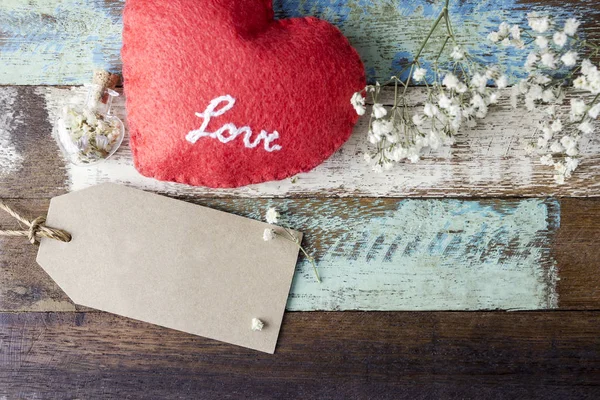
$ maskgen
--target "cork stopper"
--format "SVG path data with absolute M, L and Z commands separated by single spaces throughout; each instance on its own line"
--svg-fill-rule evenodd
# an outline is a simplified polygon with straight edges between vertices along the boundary
M 92 95 L 94 100 L 99 102 L 106 103 L 108 98 L 108 94 L 106 92 L 107 89 L 114 89 L 120 81 L 120 76 L 117 74 L 113 74 L 107 71 L 103 70 L 95 70 L 93 73 L 92 83 L 95 87 L 95 91 Z

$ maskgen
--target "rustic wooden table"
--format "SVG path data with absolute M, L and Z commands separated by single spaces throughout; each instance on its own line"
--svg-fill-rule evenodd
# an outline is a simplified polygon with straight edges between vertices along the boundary
M 442 153 L 376 176 L 360 159 L 366 148 L 364 121 L 359 124 L 349 142 L 321 167 L 293 179 L 231 190 L 213 190 L 159 182 L 142 177 L 134 170 L 127 142 L 107 163 L 83 169 L 64 164 L 50 130 L 58 108 L 69 96 L 80 96 L 94 66 L 119 71 L 122 0 L 2 0 L 0 7 L 0 161 L 0 196 L 29 216 L 45 215 L 51 197 L 106 181 L 117 182 L 257 219 L 268 204 L 284 209 L 290 225 L 304 232 L 307 246 L 317 257 L 324 284 L 314 284 L 309 263 L 300 258 L 276 354 L 269 355 L 75 306 L 35 262 L 37 248 L 20 239 L 0 238 L 0 399 L 261 398 L 419 399 L 424 398 L 600 398 L 600 200 L 600 141 L 593 137 L 582 144 L 583 162 L 575 177 L 560 187 L 554 184 L 550 171 L 524 155 L 522 143 L 533 135 L 536 116 L 510 108 L 505 99 L 486 123 L 458 136 L 456 145 Z M 336 23 L 358 48 L 372 77 L 389 76 L 427 30 L 437 6 L 425 0 L 386 1 L 279 0 L 274 2 L 278 17 L 317 15 Z M 585 21 L 585 35 L 600 40 L 600 8 L 595 1 L 464 1 L 452 5 L 458 35 L 481 56 L 490 55 L 482 36 L 502 19 L 519 20 L 530 10 L 542 10 L 560 18 L 573 15 Z M 518 74 L 520 59 L 508 57 L 505 62 Z M 8 216 L 0 213 L 0 227 L 15 226 Z M 117 113 L 125 119 L 122 97 L 116 104 Z

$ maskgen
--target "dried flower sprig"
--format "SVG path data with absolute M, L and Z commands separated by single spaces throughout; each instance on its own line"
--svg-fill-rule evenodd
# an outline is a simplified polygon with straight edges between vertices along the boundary
M 562 185 L 572 174 L 579 165 L 579 143 L 582 135 L 594 133 L 595 121 L 600 114 L 600 71 L 584 54 L 592 59 L 600 54 L 600 47 L 579 37 L 577 33 L 580 22 L 572 17 L 561 24 L 547 16 L 531 12 L 528 16 L 528 28 L 521 28 L 516 25 L 510 27 L 505 21 L 500 25 L 498 31 L 490 33 L 488 37 L 492 42 L 499 42 L 506 46 L 511 46 L 512 42 L 507 42 L 508 32 L 520 31 L 527 41 L 516 47 L 530 49 L 524 66 L 528 74 L 513 87 L 511 101 L 514 108 L 523 102 L 528 110 L 542 110 L 544 116 L 539 126 L 536 141 L 526 143 L 526 149 L 530 154 L 539 154 L 541 164 L 553 167 L 555 181 Z M 565 89 L 571 86 L 584 92 L 580 97 L 568 99 L 569 108 L 564 106 L 567 101 Z
M 373 105 L 370 117 L 368 139 L 371 144 L 376 145 L 376 151 L 364 155 L 366 161 L 373 164 L 373 169 L 378 172 L 392 168 L 394 163 L 406 159 L 414 163 L 419 160 L 423 149 L 428 148 L 435 150 L 444 144 L 453 144 L 454 136 L 462 126 L 474 127 L 476 120 L 486 117 L 490 106 L 496 103 L 499 97 L 498 89 L 507 87 L 507 79 L 497 66 L 486 66 L 474 57 L 459 44 L 453 30 L 448 9 L 449 0 L 446 0 L 444 6 L 411 62 L 396 76 L 392 76 L 388 84 L 394 84 L 394 104 L 390 109 L 380 102 L 381 87 L 379 83 L 367 86 L 363 91 L 355 93 L 350 100 L 359 116 L 366 112 L 364 95 L 370 95 Z M 444 28 L 446 36 L 432 64 L 432 71 L 423 68 L 420 58 L 431 37 L 441 24 Z M 427 99 L 421 111 L 415 113 L 408 100 L 409 85 L 414 82 L 426 85 Z M 450 62 L 442 64 L 439 59 L 444 53 L 449 53 Z M 403 80 L 399 77 L 408 70 L 407 78 Z M 495 82 L 496 88 L 488 87 L 488 82 Z
M 112 151 L 119 143 L 122 133 L 120 120 L 113 118 L 109 118 L 90 107 L 85 107 L 81 110 L 71 106 L 65 106 L 62 111 L 62 115 L 57 122 L 58 133 L 62 143 L 66 147 L 70 154 L 76 156 L 79 163 L 89 164 L 107 158 Z
M 55 130 L 62 150 L 70 162 L 77 165 L 92 164 L 107 158 L 115 152 L 122 142 L 124 135 L 124 127 L 122 121 L 117 117 L 111 114 L 111 110 L 113 98 L 120 95 L 113 90 L 120 79 L 118 75 L 102 70 L 95 70 L 93 76 L 92 83 L 83 85 L 88 88 L 87 98 L 82 106 L 66 105 L 62 110 L 56 122 Z M 75 98 L 69 101 L 74 102 Z
M 282 228 L 287 235 L 283 235 L 272 229 L 268 228 L 263 231 L 263 241 L 270 241 L 276 239 L 277 236 L 295 243 L 305 256 L 312 265 L 316 279 L 320 284 L 321 281 L 314 258 L 310 255 L 307 252 L 301 244 L 300 240 L 290 229 L 283 227 Z M 270 224 L 277 224 L 280 215 L 275 208 L 271 207 L 267 209 L 265 217 L 266 222 Z

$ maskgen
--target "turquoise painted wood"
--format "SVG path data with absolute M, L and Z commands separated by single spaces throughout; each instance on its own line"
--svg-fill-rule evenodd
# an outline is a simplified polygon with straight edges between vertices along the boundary
M 1 0 L 0 5 L 0 84 L 79 84 L 89 81 L 91 72 L 96 67 L 120 72 L 121 66 L 120 56 L 123 0 Z M 278 18 L 297 17 L 312 15 L 331 21 L 345 33 L 362 56 L 371 79 L 384 80 L 401 69 L 426 34 L 442 3 L 438 1 L 414 0 L 274 0 L 274 9 Z M 500 59 L 490 56 L 490 48 L 484 36 L 503 19 L 513 22 L 522 22 L 527 11 L 541 10 L 561 19 L 571 16 L 581 17 L 590 22 L 587 29 L 595 31 L 594 21 L 600 21 L 599 11 L 594 0 L 570 1 L 552 4 L 536 1 L 523 4 L 514 0 L 461 1 L 451 0 L 451 10 L 457 36 L 477 55 L 490 62 L 501 62 L 509 65 L 509 72 L 519 73 L 524 56 L 511 51 Z M 442 38 L 441 33 L 434 35 L 434 44 Z
M 493 309 L 512 310 L 557 308 L 557 273 L 551 251 L 551 244 L 560 224 L 560 209 L 558 201 L 540 199 L 502 200 L 330 199 L 254 199 L 222 200 L 201 201 L 203 205 L 261 220 L 267 207 L 274 206 L 282 212 L 281 225 L 297 229 L 305 234 L 303 243 L 317 261 L 322 283 L 316 282 L 311 264 L 301 257 L 296 270 L 287 307 L 289 311 L 338 310 L 471 310 Z
M 497 309 L 508 310 L 557 308 L 556 284 L 557 272 L 550 254 L 550 242 L 559 224 L 559 202 L 531 199 L 513 202 L 507 201 L 494 204 L 487 202 L 451 200 L 403 200 L 380 212 L 369 212 L 358 205 L 352 211 L 353 217 L 333 216 L 319 219 L 320 209 L 312 210 L 312 216 L 296 216 L 291 226 L 310 226 L 309 241 L 328 240 L 332 243 L 324 248 L 317 258 L 322 284 L 315 283 L 310 263 L 303 261 L 298 265 L 287 306 L 290 311 L 329 310 L 465 310 Z M 328 237 L 343 226 L 344 234 L 339 236 Z

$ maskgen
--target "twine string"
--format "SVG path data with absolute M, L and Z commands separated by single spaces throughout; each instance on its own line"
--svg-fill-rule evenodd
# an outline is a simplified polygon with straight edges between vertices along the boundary
M 27 237 L 31 244 L 35 244 L 41 236 L 42 237 L 58 240 L 64 242 L 69 242 L 71 239 L 71 235 L 66 231 L 45 226 L 46 218 L 41 216 L 30 221 L 19 214 L 1 200 L 0 201 L 0 209 L 3 210 L 29 228 L 26 230 L 0 230 L 0 236 Z

